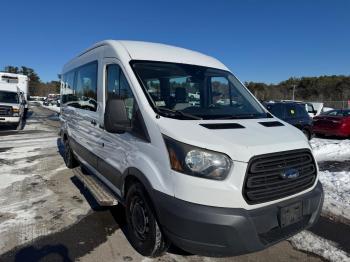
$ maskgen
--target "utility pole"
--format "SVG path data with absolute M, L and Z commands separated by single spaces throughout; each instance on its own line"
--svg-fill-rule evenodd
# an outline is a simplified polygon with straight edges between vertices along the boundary
M 293 84 L 292 98 L 293 102 L 295 99 L 295 90 L 296 86 L 297 85 Z

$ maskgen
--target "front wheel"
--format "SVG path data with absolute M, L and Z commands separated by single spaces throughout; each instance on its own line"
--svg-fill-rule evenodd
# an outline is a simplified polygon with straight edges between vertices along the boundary
M 65 163 L 68 168 L 73 168 L 79 165 L 71 149 L 68 139 L 67 138 L 64 142 L 64 159 Z
M 148 196 L 143 187 L 140 183 L 134 183 L 128 190 L 126 198 L 126 218 L 128 233 L 128 237 L 131 244 L 137 252 L 144 256 L 153 257 L 158 257 L 168 250 L 169 244 L 161 230 L 157 221 Z

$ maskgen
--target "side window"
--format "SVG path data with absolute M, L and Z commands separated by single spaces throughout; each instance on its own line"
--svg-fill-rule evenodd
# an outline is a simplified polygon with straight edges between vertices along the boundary
M 297 113 L 297 117 L 307 118 L 309 116 L 304 105 L 299 105 L 297 106 L 296 107 Z
M 272 105 L 268 105 L 267 108 L 272 114 L 281 119 L 285 118 L 284 117 L 284 115 L 283 106 L 280 104 L 270 104 Z
M 307 112 L 309 113 L 313 113 L 314 112 L 314 108 L 312 104 L 307 104 Z
M 337 111 L 333 110 L 335 111 L 330 111 L 325 114 L 327 115 L 333 116 L 337 115 Z
M 123 99 L 125 104 L 129 119 L 131 120 L 133 119 L 134 109 L 135 100 L 131 89 L 129 85 L 125 76 L 119 66 L 115 64 L 110 64 L 112 65 L 107 65 L 106 70 L 106 100 L 113 97 Z
M 62 80 L 63 84 L 62 82 L 61 95 L 62 95 L 61 102 L 63 104 L 70 105 L 72 104 L 77 100 L 74 94 L 74 87 L 73 89 L 74 83 L 74 71 L 71 71 L 63 75 Z
M 77 69 L 77 80 L 75 94 L 80 108 L 85 110 L 96 111 L 97 107 L 97 62 L 93 62 L 83 66 Z
M 215 105 L 229 106 L 231 103 L 231 93 L 230 91 L 228 79 L 224 77 L 211 77 L 211 92 L 212 104 Z
M 118 94 L 119 92 L 119 82 L 120 84 L 119 78 L 119 74 L 120 70 L 118 66 L 114 64 L 107 66 L 106 75 L 106 98 L 111 97 Z

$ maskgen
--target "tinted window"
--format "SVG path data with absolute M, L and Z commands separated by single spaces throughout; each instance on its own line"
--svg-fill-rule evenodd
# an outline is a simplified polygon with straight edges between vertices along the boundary
M 325 115 L 336 116 L 338 111 L 334 110 L 333 110 L 331 111 L 330 111 L 323 113 Z
M 326 115 L 335 116 L 349 116 L 350 114 L 350 110 L 333 110 L 325 113 Z
M 62 87 L 61 91 L 62 99 L 61 103 L 64 104 L 72 101 L 76 101 L 77 100 L 74 95 L 74 75 L 75 77 L 74 71 L 70 71 L 62 76 L 62 82 L 61 87 Z
M 284 117 L 284 113 L 283 109 L 284 109 L 282 104 L 269 104 L 268 103 L 267 108 L 272 114 L 281 119 L 285 118 Z
M 350 110 L 344 110 L 343 112 L 343 116 L 350 116 Z
M 106 77 L 106 94 L 107 98 L 118 94 L 119 92 L 119 85 L 120 81 L 119 80 L 119 73 L 120 71 L 119 66 L 112 64 L 114 65 L 109 65 L 107 66 Z
M 306 118 L 310 117 L 309 116 L 304 105 L 296 105 L 297 117 Z
M 88 64 L 77 69 L 76 76 L 77 80 L 75 94 L 79 104 L 79 108 L 92 111 L 96 111 L 97 107 L 97 62 L 92 63 Z
M 97 107 L 97 62 L 93 62 L 78 68 L 67 73 L 62 76 L 62 87 L 61 92 L 62 98 L 62 104 L 69 106 L 91 111 L 96 111 Z
M 224 77 L 211 77 L 211 94 L 212 104 L 214 105 L 229 106 L 232 104 L 232 100 L 230 100 L 231 94 L 231 92 L 229 84 L 228 79 Z
M 106 93 L 107 101 L 109 97 L 110 98 L 118 98 L 123 99 L 126 107 L 129 119 L 132 120 L 134 112 L 134 96 L 125 76 L 119 66 L 115 64 L 107 65 L 106 72 Z

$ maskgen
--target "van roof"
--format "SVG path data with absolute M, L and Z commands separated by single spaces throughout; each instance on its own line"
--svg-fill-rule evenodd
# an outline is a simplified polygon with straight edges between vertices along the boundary
M 131 60 L 145 60 L 180 63 L 187 64 L 191 64 L 209 67 L 216 68 L 224 70 L 229 71 L 227 67 L 222 63 L 218 60 L 214 58 L 195 51 L 190 50 L 165 44 L 148 42 L 138 41 L 110 40 L 106 40 L 97 43 L 80 54 L 78 57 L 81 57 L 93 50 L 99 47 L 106 46 L 111 47 L 118 54 L 122 57 L 127 57 Z

